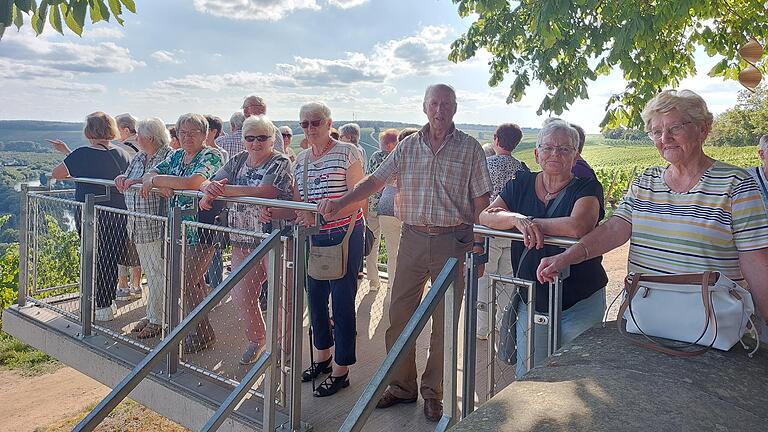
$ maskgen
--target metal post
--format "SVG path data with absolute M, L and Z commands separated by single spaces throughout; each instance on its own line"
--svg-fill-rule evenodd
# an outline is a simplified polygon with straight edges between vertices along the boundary
M 444 368 L 443 372 L 444 392 L 443 396 L 444 414 L 436 427 L 436 431 L 445 431 L 455 424 L 458 418 L 457 383 L 458 359 L 458 314 L 459 304 L 456 293 L 463 281 L 458 273 L 445 292 L 444 307 Z M 464 398 L 474 399 L 474 391 L 468 394 L 465 390 Z M 472 385 L 474 388 L 474 376 L 472 376 Z M 465 383 L 467 374 L 465 370 Z M 463 416 L 468 415 L 464 412 Z
M 92 335 L 93 303 L 94 297 L 93 292 L 94 284 L 94 266 L 96 233 L 99 228 L 96 218 L 95 205 L 96 200 L 94 194 L 87 194 L 82 208 L 81 233 L 81 257 L 80 280 L 80 311 L 83 337 Z
M 528 305 L 527 303 L 528 320 L 527 327 L 528 325 L 527 346 L 526 348 L 528 356 L 526 359 L 526 368 L 529 372 L 534 366 L 535 343 L 534 339 L 535 335 L 535 316 L 536 310 L 535 306 L 536 302 L 536 284 L 531 282 L 528 286 Z
M 290 394 L 289 427 L 292 432 L 301 430 L 301 377 L 303 317 L 304 311 L 304 292 L 306 281 L 306 258 L 307 230 L 297 224 L 294 228 L 294 273 L 293 304 L 292 351 L 291 356 L 290 377 L 291 385 Z
M 37 272 L 39 264 L 39 255 L 38 238 L 40 230 L 38 226 L 39 222 L 39 200 L 35 200 L 35 204 L 33 208 L 33 214 L 32 218 L 33 224 L 33 230 L 34 234 L 32 238 L 32 255 L 34 264 L 32 268 L 32 291 L 33 296 L 38 287 Z
M 167 249 L 168 252 L 166 261 L 167 265 L 165 314 L 167 331 L 170 332 L 180 323 L 180 305 L 183 262 L 181 255 L 182 227 L 182 210 L 177 207 L 172 207 L 169 212 L 169 218 L 168 223 L 170 228 Z M 169 377 L 177 372 L 180 355 L 179 344 L 170 349 L 167 359 L 167 376 Z
M 269 326 L 266 337 L 266 346 L 270 352 L 269 361 L 269 366 L 266 368 L 264 382 L 264 411 L 262 425 L 262 430 L 272 432 L 275 428 L 275 395 L 277 379 L 281 373 L 276 370 L 277 362 L 277 353 L 281 350 L 279 341 L 277 335 L 277 327 L 279 307 L 279 299 L 275 299 L 279 290 L 275 289 L 281 285 L 280 275 L 282 267 L 281 263 L 282 259 L 282 242 L 269 251 L 269 264 L 267 269 L 268 287 L 273 287 L 273 292 L 268 295 L 267 302 L 267 322 Z
M 289 307 L 292 307 L 292 301 L 289 301 L 292 295 L 292 286 L 294 282 L 294 270 L 295 266 L 294 257 L 294 238 L 291 232 L 286 238 L 283 244 L 285 263 L 283 282 L 280 286 L 280 297 L 282 306 L 280 309 L 280 328 L 282 332 L 282 342 L 278 358 L 280 366 L 279 400 L 278 404 L 282 407 L 286 407 L 286 391 L 288 382 L 287 375 L 286 361 L 288 357 L 288 351 L 290 347 L 289 341 L 292 341 L 292 329 L 289 333 L 289 320 L 291 315 L 289 313 Z
M 28 210 L 29 199 L 28 196 L 28 184 L 24 183 L 21 186 L 20 206 L 19 241 L 19 278 L 17 302 L 20 308 L 25 306 L 28 293 L 28 272 L 29 254 L 28 235 L 29 231 Z
M 497 280 L 489 280 L 489 291 L 488 295 L 490 307 L 488 311 L 489 315 L 489 324 L 490 329 L 487 347 L 487 392 L 486 401 L 490 399 L 495 393 L 495 358 L 496 354 L 495 345 L 495 334 L 496 298 L 496 288 Z M 494 327 L 490 327 L 491 323 Z M 515 331 L 514 327 L 512 330 Z
M 549 317 L 548 356 L 551 356 L 556 350 L 560 348 L 562 344 L 560 335 L 561 335 L 562 296 L 562 280 L 565 273 L 567 275 L 569 269 L 566 269 L 565 272 L 558 274 L 549 285 L 550 298 L 549 305 Z
M 463 370 L 464 368 L 463 378 L 462 419 L 470 414 L 474 409 L 475 378 L 476 362 L 476 349 L 477 309 L 478 285 L 476 255 L 472 252 L 468 252 L 465 262 L 465 306 L 464 346 Z

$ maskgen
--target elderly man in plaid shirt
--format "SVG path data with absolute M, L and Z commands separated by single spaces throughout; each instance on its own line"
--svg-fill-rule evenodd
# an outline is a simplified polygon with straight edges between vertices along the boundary
M 224 149 L 228 153 L 230 158 L 245 150 L 242 134 L 242 124 L 240 128 L 236 129 L 230 134 L 225 136 L 221 139 L 216 139 L 216 144 Z M 265 115 L 267 111 L 267 106 L 265 101 L 259 96 L 252 95 L 245 98 L 242 108 L 245 118 L 257 115 Z M 285 153 L 284 142 L 281 134 L 276 134 L 273 148 L 281 153 Z
M 473 236 L 473 224 L 478 222 L 479 213 L 489 205 L 489 195 L 492 186 L 484 153 L 477 140 L 456 128 L 452 120 L 457 108 L 455 91 L 449 85 L 439 84 L 428 87 L 422 108 L 429 121 L 422 129 L 403 140 L 377 170 L 363 180 L 342 198 L 320 202 L 319 209 L 323 215 L 329 215 L 353 202 L 359 201 L 382 189 L 390 178 L 396 178 L 400 196 L 394 213 L 403 223 L 398 263 L 391 290 L 391 302 L 389 311 L 390 325 L 386 333 L 386 346 L 389 351 L 420 303 L 427 279 L 435 280 L 448 258 L 455 256 L 462 264 L 467 251 L 482 253 L 482 238 Z M 424 403 L 424 414 L 429 421 L 437 421 L 442 417 L 443 343 L 444 308 L 441 304 L 433 313 L 429 355 L 420 388 Z M 393 373 L 389 387 L 377 405 L 378 408 L 387 408 L 399 403 L 414 403 L 418 394 L 415 349 L 411 349 L 406 358 L 405 364 Z M 463 287 L 457 287 L 456 298 L 461 299 Z M 458 320 L 458 315 L 449 319 Z

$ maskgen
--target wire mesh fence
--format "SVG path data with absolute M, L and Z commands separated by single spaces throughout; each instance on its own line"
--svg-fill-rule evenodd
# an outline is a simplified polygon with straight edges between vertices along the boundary
M 53 309 L 76 321 L 80 319 L 79 312 L 81 251 L 81 239 L 80 235 L 82 204 L 73 200 L 74 194 L 70 191 L 57 191 L 51 194 L 39 192 L 29 194 L 27 217 L 28 221 L 27 242 L 30 254 L 20 259 L 28 259 L 28 296 L 33 302 Z
M 183 365 L 233 385 L 239 383 L 266 348 L 266 336 L 269 331 L 278 338 L 280 352 L 276 353 L 281 372 L 278 382 L 278 399 L 284 400 L 291 346 L 291 321 L 292 264 L 289 244 L 285 241 L 276 286 L 271 288 L 267 281 L 267 269 L 270 264 L 266 258 L 251 269 L 232 289 L 221 303 L 215 307 L 183 341 L 180 359 Z M 222 271 L 221 283 L 225 283 L 234 269 L 238 268 L 266 235 L 259 232 L 187 221 L 182 223 L 181 258 L 182 264 L 180 314 L 182 319 L 194 309 L 214 287 L 206 276 L 212 267 L 221 265 Z M 266 318 L 267 296 L 274 296 L 279 305 L 276 328 L 271 328 Z M 222 263 L 216 261 L 217 250 L 221 250 Z
M 95 206 L 95 242 L 94 257 L 95 263 L 93 289 L 94 297 L 95 327 L 147 350 L 155 347 L 165 333 L 164 325 L 168 286 L 166 274 L 167 260 L 167 221 L 165 217 L 100 206 Z

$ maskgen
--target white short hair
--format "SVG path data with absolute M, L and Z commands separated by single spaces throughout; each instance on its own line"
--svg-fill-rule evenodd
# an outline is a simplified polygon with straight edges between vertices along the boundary
M 244 138 L 250 130 L 257 129 L 265 129 L 269 131 L 270 136 L 274 137 L 275 135 L 276 129 L 270 119 L 265 115 L 255 115 L 247 118 L 244 122 L 242 128 L 242 133 Z
M 703 98 L 694 92 L 689 90 L 665 90 L 656 96 L 646 105 L 641 114 L 646 130 L 650 132 L 651 122 L 658 115 L 667 113 L 675 109 L 691 121 L 699 125 L 711 126 L 713 121 L 713 115 L 708 109 L 706 103 Z
M 199 128 L 202 134 L 207 134 L 209 127 L 208 122 L 204 115 L 193 113 L 187 113 L 180 116 L 176 124 L 177 136 L 180 131 L 182 126 L 182 125 L 189 124 Z
M 536 147 L 540 147 L 546 137 L 556 132 L 561 131 L 565 132 L 569 138 L 574 149 L 578 151 L 579 145 L 579 135 L 576 129 L 571 126 L 571 124 L 557 117 L 547 118 L 543 123 L 542 127 L 537 137 Z
M 299 116 L 300 114 L 300 119 L 303 115 L 310 114 L 321 114 L 324 119 L 328 119 L 332 118 L 330 109 L 325 103 L 321 102 L 309 102 L 301 106 Z
M 758 147 L 761 151 L 768 152 L 768 134 L 767 134 L 760 136 Z
M 161 119 L 154 117 L 156 118 L 150 118 L 139 121 L 137 125 L 137 133 L 142 136 L 149 137 L 161 147 L 169 145 L 171 139 L 170 134 L 164 123 Z
M 134 134 L 137 130 L 137 119 L 128 113 L 124 113 L 116 116 L 115 120 L 119 129 L 128 128 Z
M 346 135 L 354 138 L 354 143 L 357 144 L 360 138 L 360 126 L 355 123 L 347 123 L 338 128 L 339 134 L 342 136 Z
M 243 112 L 239 111 L 234 113 L 233 113 L 229 120 L 230 124 L 230 128 L 233 130 L 238 130 L 242 129 L 242 126 L 245 119 L 245 116 Z

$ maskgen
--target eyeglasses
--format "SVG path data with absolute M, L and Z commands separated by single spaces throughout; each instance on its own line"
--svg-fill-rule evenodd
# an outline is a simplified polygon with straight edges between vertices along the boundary
M 280 135 L 285 138 L 292 137 L 292 135 L 287 133 L 283 133 Z
M 324 119 L 318 119 L 320 120 L 315 120 L 309 121 L 305 120 L 300 122 L 299 124 L 302 129 L 306 129 L 310 127 L 311 124 L 311 126 L 316 128 L 321 126 L 321 124 L 326 120 Z
M 682 133 L 684 126 L 688 124 L 692 123 L 692 121 L 688 121 L 675 125 L 673 125 L 664 129 L 658 129 L 650 131 L 647 134 L 650 139 L 656 141 L 661 139 L 664 131 L 669 135 L 673 137 L 677 136 Z
M 261 104 L 247 104 L 249 105 L 245 105 L 241 108 L 246 109 L 252 109 L 261 108 L 265 108 L 265 106 Z
M 575 149 L 571 147 L 553 146 L 543 146 L 537 148 L 542 153 L 549 155 L 556 153 L 562 155 L 569 155 L 575 151 Z
M 182 130 L 178 130 L 176 135 L 180 138 L 184 138 L 182 137 L 189 136 L 194 137 L 199 135 L 202 134 L 202 130 L 192 130 L 188 131 Z
M 244 140 L 250 143 L 254 141 L 264 142 L 268 140 L 272 136 L 264 135 L 257 135 L 259 136 L 247 135 L 249 136 L 244 136 Z

